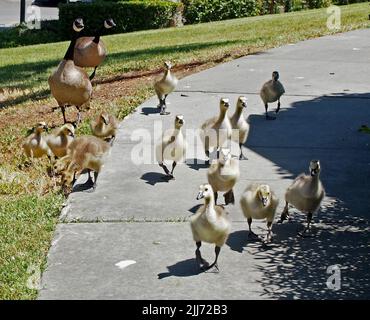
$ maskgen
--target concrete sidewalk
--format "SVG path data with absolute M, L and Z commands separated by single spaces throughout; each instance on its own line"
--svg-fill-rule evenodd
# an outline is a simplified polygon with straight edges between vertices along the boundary
M 182 79 L 176 92 L 169 96 L 171 116 L 162 117 L 154 112 L 157 102 L 154 97 L 146 102 L 122 124 L 110 157 L 98 181 L 98 188 L 94 193 L 74 192 L 69 198 L 49 253 L 47 269 L 43 276 L 39 299 L 218 299 L 370 298 L 369 246 L 370 216 L 370 136 L 357 131 L 362 124 L 370 124 L 370 30 L 361 30 L 298 43 L 239 59 Z M 164 182 L 161 168 L 154 164 L 136 166 L 131 160 L 132 148 L 138 143 L 130 139 L 135 129 L 146 129 L 152 132 L 155 121 L 163 120 L 163 128 L 172 127 L 174 115 L 184 114 L 187 129 L 198 128 L 205 119 L 218 113 L 219 97 L 230 97 L 232 113 L 238 96 L 244 94 L 248 99 L 247 115 L 251 126 L 245 153 L 249 159 L 241 162 L 241 178 L 235 189 L 236 205 L 227 207 L 233 221 L 233 230 L 226 245 L 222 248 L 219 262 L 220 274 L 199 273 L 195 266 L 194 253 L 195 249 L 187 219 L 199 202 L 195 200 L 199 184 L 206 182 L 206 167 L 201 165 L 183 164 L 176 168 L 174 181 Z M 322 165 L 322 180 L 328 194 L 320 214 L 315 216 L 314 237 L 302 239 L 296 235 L 306 216 L 296 213 L 293 222 L 274 226 L 275 240 L 269 247 L 247 240 L 247 225 L 239 206 L 239 197 L 248 183 L 256 181 L 269 183 L 280 199 L 278 214 L 282 209 L 285 189 L 298 174 L 307 170 L 309 160 L 319 158 Z M 261 84 L 269 78 L 273 70 L 278 70 L 287 93 L 282 99 L 282 109 L 276 121 L 264 121 L 264 108 L 258 94 Z M 341 290 L 333 291 L 327 288 L 327 267 L 335 264 L 341 265 Z M 208 261 L 214 259 L 213 246 L 203 243 L 202 251 Z M 253 223 L 256 233 L 265 233 L 265 223 Z M 123 267 L 130 259 L 137 263 Z

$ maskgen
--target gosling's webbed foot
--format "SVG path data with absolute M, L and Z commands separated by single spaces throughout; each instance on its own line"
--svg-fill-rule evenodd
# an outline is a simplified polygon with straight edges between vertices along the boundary
M 248 239 L 255 240 L 260 240 L 260 237 L 252 231 L 249 231 L 248 235 Z
M 248 159 L 242 152 L 239 157 L 239 160 L 248 160 Z
M 207 268 L 206 273 L 219 273 L 220 271 L 217 263 L 211 265 Z
M 297 234 L 298 235 L 303 238 L 311 238 L 315 235 L 313 235 L 311 227 L 307 228 L 306 226 L 302 231 L 298 231 Z

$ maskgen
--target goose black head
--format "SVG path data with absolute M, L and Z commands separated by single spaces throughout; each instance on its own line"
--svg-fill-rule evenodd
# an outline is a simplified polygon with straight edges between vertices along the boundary
M 310 162 L 309 169 L 311 176 L 315 176 L 319 174 L 321 169 L 320 162 L 319 160 L 311 160 Z
M 116 27 L 116 25 L 113 19 L 111 18 L 107 19 L 104 22 L 104 26 L 106 29 L 110 29 Z
M 84 23 L 82 18 L 78 18 L 74 20 L 73 24 L 73 28 L 75 32 L 81 32 L 84 28 Z
M 272 78 L 275 82 L 276 81 L 279 79 L 279 72 L 278 71 L 274 71 L 272 74 Z

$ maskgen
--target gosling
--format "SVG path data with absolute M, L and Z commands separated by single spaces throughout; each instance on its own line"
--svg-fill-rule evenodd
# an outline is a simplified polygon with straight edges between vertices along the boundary
M 190 221 L 193 238 L 196 243 L 197 248 L 195 252 L 196 256 L 196 260 L 199 266 L 202 271 L 208 270 L 214 268 L 214 272 L 219 272 L 219 270 L 217 262 L 221 248 L 225 243 L 230 233 L 231 227 L 231 223 L 228 214 L 222 206 L 216 206 L 214 203 L 214 193 L 210 184 L 202 184 L 199 188 L 199 192 L 196 200 L 204 199 L 204 205 L 201 206 L 194 215 L 190 217 Z M 207 261 L 202 258 L 200 249 L 202 241 L 213 244 L 215 244 L 215 260 L 210 266 Z
M 62 183 L 64 190 L 72 187 L 74 183 L 83 170 L 87 169 L 93 171 L 94 171 L 94 180 L 93 182 L 89 171 L 89 178 L 86 184 L 92 184 L 92 190 L 94 191 L 96 187 L 98 175 L 105 162 L 107 156 L 110 150 L 110 144 L 94 136 L 82 136 L 75 139 L 70 145 L 67 156 L 71 158 L 65 158 L 69 163 L 67 167 L 62 174 Z
M 207 175 L 209 184 L 211 185 L 214 192 L 214 197 L 215 203 L 217 205 L 218 191 L 225 192 L 224 196 L 225 200 L 225 205 L 228 205 L 230 203 L 234 204 L 235 200 L 233 190 L 233 188 L 238 180 L 240 175 L 239 165 L 239 161 L 237 159 L 233 159 L 231 155 L 230 150 L 226 149 L 221 150 L 220 158 L 212 163 L 208 170 Z
M 229 103 L 229 99 L 225 98 L 220 98 L 220 109 L 219 116 L 211 118 L 202 124 L 200 133 L 201 139 L 203 143 L 206 155 L 208 159 L 206 164 L 209 164 L 210 151 L 211 147 L 217 150 L 217 159 L 219 155 L 219 149 L 224 145 L 226 141 L 230 140 L 232 132 L 232 127 L 228 116 L 227 115 L 227 111 L 230 105 Z
M 282 84 L 279 80 L 279 74 L 276 70 L 272 74 L 272 79 L 264 83 L 260 92 L 260 96 L 264 104 L 265 108 L 265 115 L 267 120 L 274 120 L 277 118 L 274 116 L 270 116 L 267 111 L 268 109 L 268 103 L 272 103 L 273 102 L 278 101 L 278 103 L 277 108 L 275 112 L 276 114 L 279 112 L 280 108 L 280 98 L 285 92 L 285 90 Z
M 160 114 L 162 115 L 166 115 L 170 113 L 171 112 L 166 112 L 166 99 L 168 95 L 174 91 L 177 85 L 178 81 L 178 80 L 175 75 L 174 76 L 171 72 L 172 65 L 171 62 L 168 61 L 164 62 L 165 71 L 163 77 L 153 85 L 156 93 L 159 100 L 158 108 L 160 109 Z
M 250 184 L 245 190 L 241 197 L 240 204 L 244 215 L 247 219 L 248 224 L 249 228 L 249 237 L 259 237 L 251 230 L 252 219 L 266 219 L 268 232 L 264 240 L 266 242 L 270 242 L 272 239 L 272 226 L 275 214 L 279 201 L 274 193 L 268 185 L 258 184 Z
M 22 146 L 27 157 L 34 158 L 40 158 L 46 155 L 51 160 L 51 152 L 47 144 L 46 139 L 44 133 L 48 128 L 45 122 L 40 122 L 34 127 L 34 132 L 29 135 L 25 140 L 22 145 Z
M 48 146 L 53 153 L 55 157 L 60 158 L 64 157 L 67 153 L 67 150 L 69 146 L 73 140 L 75 136 L 75 129 L 73 125 L 69 123 L 67 123 L 60 128 L 56 130 L 50 134 L 46 137 L 46 141 Z
M 235 112 L 230 118 L 230 122 L 233 130 L 238 130 L 238 141 L 235 142 L 239 143 L 240 152 L 239 159 L 240 160 L 245 160 L 247 159 L 243 153 L 242 149 L 242 145 L 246 142 L 248 136 L 249 130 L 249 125 L 245 119 L 243 115 L 243 111 L 247 106 L 247 101 L 246 97 L 242 96 L 241 95 L 238 99 Z
M 302 236 L 305 236 L 305 233 L 310 229 L 310 225 L 312 220 L 313 214 L 319 210 L 322 201 L 325 196 L 325 191 L 320 179 L 320 174 L 321 168 L 319 160 L 311 160 L 309 167 L 310 175 L 302 174 L 298 176 L 288 188 L 285 194 L 285 199 L 286 203 L 283 211 L 281 215 L 280 222 L 282 222 L 289 217 L 289 204 L 293 205 L 294 207 L 302 212 L 307 213 L 307 224 L 302 233 L 298 233 Z
M 101 138 L 105 139 L 104 140 L 108 139 L 112 145 L 116 137 L 118 126 L 118 121 L 114 116 L 107 113 L 107 112 L 103 111 L 96 119 L 91 121 L 90 126 L 94 136 Z
M 174 128 L 170 129 L 164 132 L 162 138 L 159 142 L 156 147 L 156 158 L 160 167 L 165 171 L 167 178 L 174 179 L 173 173 L 177 163 L 182 160 L 186 152 L 186 143 L 181 129 L 184 124 L 184 119 L 183 115 L 178 115 L 175 117 Z M 165 160 L 173 160 L 172 166 L 171 173 L 164 163 Z

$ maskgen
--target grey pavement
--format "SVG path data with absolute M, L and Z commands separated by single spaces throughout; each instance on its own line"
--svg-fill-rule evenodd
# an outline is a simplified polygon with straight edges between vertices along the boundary
M 121 123 L 120 130 L 110 156 L 99 178 L 97 190 L 93 193 L 77 189 L 69 197 L 48 256 L 48 266 L 43 275 L 39 299 L 277 299 L 370 298 L 369 250 L 370 212 L 369 190 L 370 186 L 370 136 L 359 132 L 358 128 L 363 124 L 370 124 L 370 45 L 368 41 L 370 33 L 367 29 L 297 43 L 239 59 L 182 79 L 176 92 L 169 96 L 171 116 L 162 117 L 154 113 L 157 102 L 153 96 Z M 219 97 L 230 97 L 233 112 L 237 97 L 242 94 L 248 97 L 248 106 L 245 114 L 251 126 L 245 152 L 249 160 L 240 162 L 241 177 L 235 189 L 236 205 L 228 207 L 233 223 L 233 230 L 220 255 L 220 274 L 199 273 L 195 266 L 194 255 L 195 248 L 187 219 L 201 202 L 195 200 L 199 184 L 206 182 L 206 170 L 205 165 L 188 163 L 179 165 L 175 171 L 176 180 L 164 182 L 161 168 L 155 164 L 133 164 L 131 154 L 138 142 L 131 139 L 138 129 L 145 129 L 152 133 L 159 120 L 163 122 L 163 128 L 172 127 L 174 114 L 184 114 L 186 129 L 196 129 L 208 117 L 217 114 Z M 280 199 L 278 214 L 283 210 L 285 189 L 298 174 L 307 170 L 309 160 L 319 158 L 323 167 L 321 178 L 327 193 L 322 209 L 314 218 L 313 238 L 301 238 L 296 236 L 306 217 L 297 212 L 292 222 L 274 225 L 275 240 L 267 247 L 247 239 L 247 225 L 239 206 L 239 196 L 249 183 L 257 181 L 269 183 Z M 264 109 L 258 93 L 263 82 L 269 79 L 273 70 L 278 70 L 286 91 L 282 99 L 282 109 L 276 121 L 265 121 Z M 326 288 L 327 266 L 341 265 L 341 289 L 336 291 Z M 213 246 L 203 243 L 202 250 L 209 261 L 214 258 Z M 252 224 L 256 232 L 262 234 L 266 232 L 265 223 L 256 221 Z M 130 259 L 137 262 L 124 268 L 121 263 Z M 156 138 L 149 137 L 148 145 L 152 147 Z M 77 183 L 81 184 L 87 178 L 82 176 Z

